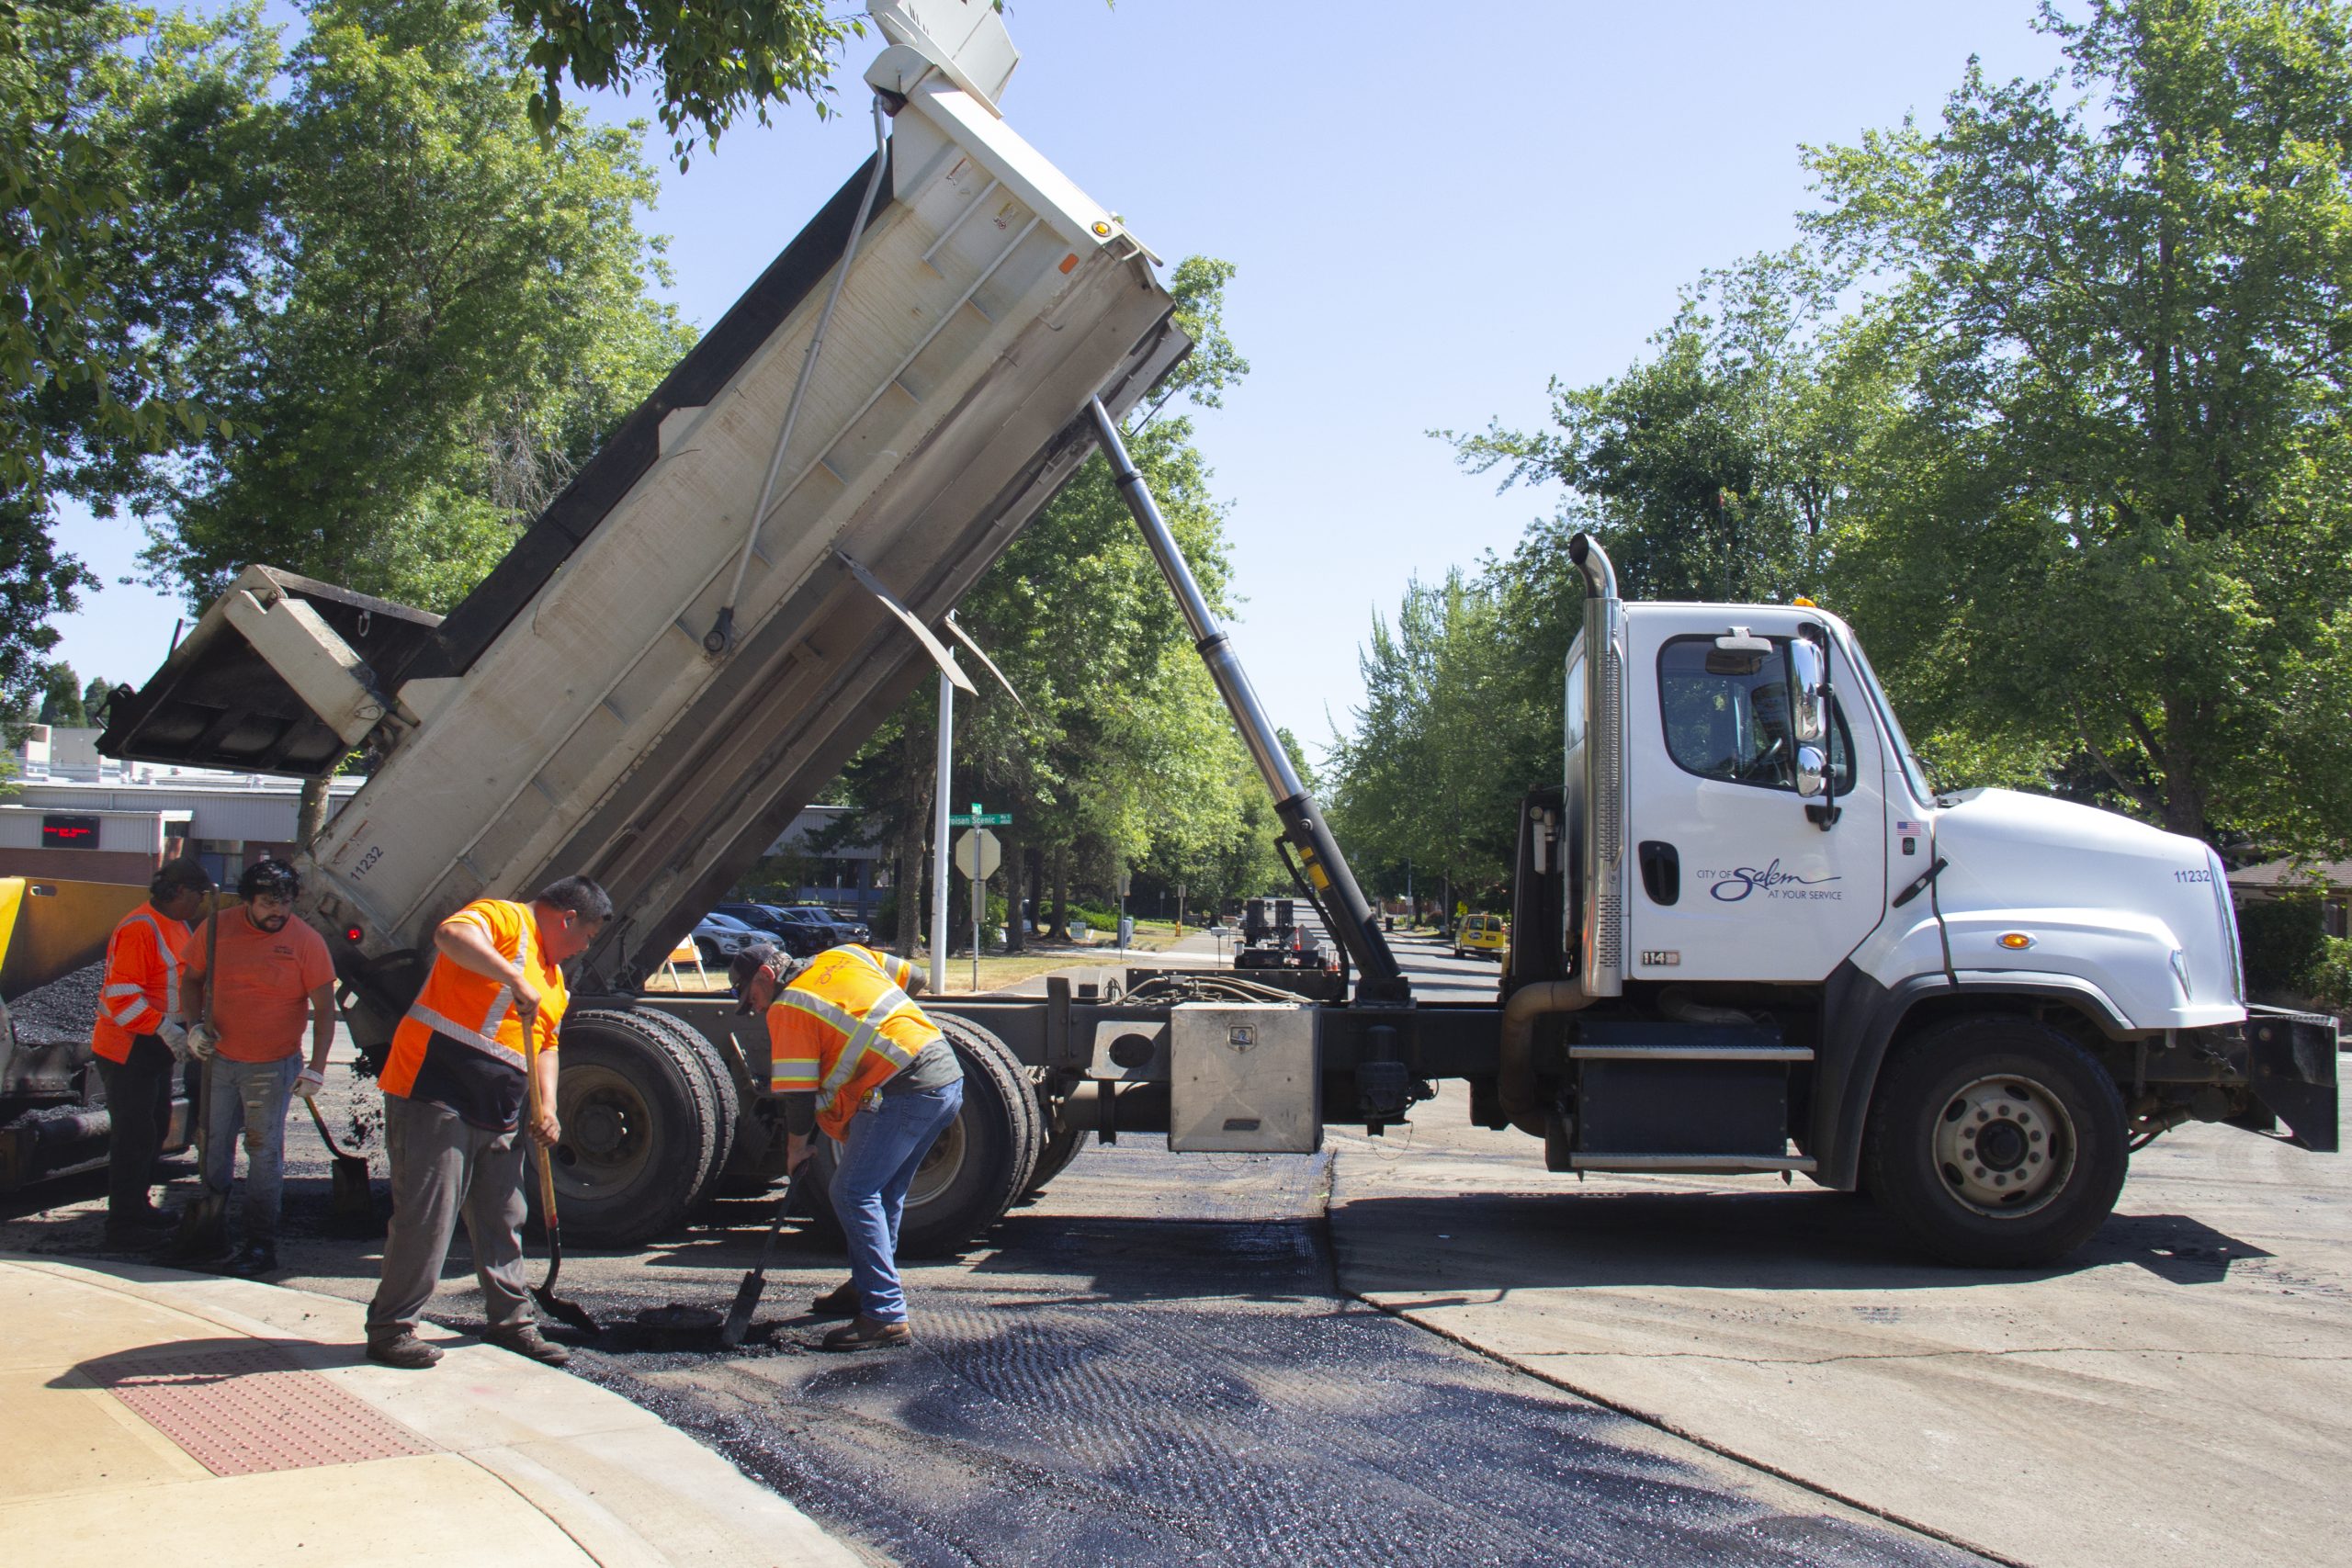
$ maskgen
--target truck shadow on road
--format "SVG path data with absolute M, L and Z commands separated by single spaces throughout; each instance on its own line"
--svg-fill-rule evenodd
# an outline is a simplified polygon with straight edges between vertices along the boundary
M 1518 1289 L 1645 1286 L 1774 1291 L 1919 1291 L 2057 1278 L 2121 1263 L 2134 1265 L 2172 1284 L 2192 1286 L 2222 1282 L 2236 1261 L 2270 1257 L 2264 1249 L 2181 1214 L 2116 1214 L 2075 1254 L 2055 1265 L 2018 1269 L 1971 1269 L 1944 1264 L 1918 1252 L 1896 1223 L 1851 1193 L 1601 1193 L 1476 1194 L 1364 1198 L 1334 1208 L 1330 1222 L 1341 1280 L 1351 1290 L 1369 1294 L 1425 1296 L 1424 1306 Z

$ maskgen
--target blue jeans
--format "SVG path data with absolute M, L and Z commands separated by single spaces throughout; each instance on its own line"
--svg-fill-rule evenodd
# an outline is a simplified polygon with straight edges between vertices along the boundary
M 273 1061 L 251 1064 L 216 1056 L 206 1064 L 204 1091 L 209 1145 L 202 1177 L 206 1188 L 225 1196 L 231 1188 L 237 1133 L 242 1129 L 248 1166 L 246 1191 L 243 1207 L 243 1232 L 245 1242 L 275 1242 L 280 1209 L 285 1126 L 291 1089 L 303 1060 L 298 1054 Z
M 831 1184 L 831 1199 L 846 1237 L 854 1283 L 865 1318 L 883 1323 L 904 1323 L 908 1314 L 895 1258 L 907 1194 L 915 1172 L 937 1137 L 959 1113 L 964 1088 L 960 1080 L 943 1088 L 880 1097 L 879 1106 L 860 1111 L 853 1117 Z

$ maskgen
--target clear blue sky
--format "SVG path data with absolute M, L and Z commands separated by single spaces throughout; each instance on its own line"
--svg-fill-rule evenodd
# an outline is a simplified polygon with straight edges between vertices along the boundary
M 1995 77 L 2045 73 L 2059 62 L 2053 41 L 2030 30 L 2031 0 L 1618 6 L 1516 0 L 1473 7 L 1278 5 L 1220 0 L 1030 0 L 1007 13 L 1023 60 L 1004 97 L 1008 121 L 1166 257 L 1210 254 L 1237 263 L 1227 321 L 1253 374 L 1198 430 L 1224 499 L 1240 607 L 1236 641 L 1272 714 L 1317 750 L 1361 696 L 1357 656 L 1374 615 L 1392 610 L 1406 583 L 1508 548 L 1555 498 L 1463 475 L 1427 429 L 1541 422 L 1547 379 L 1596 381 L 1623 369 L 1673 310 L 1677 288 L 1703 269 L 1790 242 L 1807 195 L 1797 148 L 1936 113 L 1974 52 Z M 789 106 L 771 128 L 737 130 L 683 175 L 665 164 L 665 193 L 648 227 L 671 235 L 675 303 L 698 326 L 711 323 L 862 159 L 870 134 L 859 74 L 878 45 L 853 43 L 832 123 Z M 142 681 L 166 651 L 177 602 L 113 581 L 131 570 L 138 525 L 83 519 L 65 537 L 110 583 L 64 623 L 61 653 L 85 677 Z

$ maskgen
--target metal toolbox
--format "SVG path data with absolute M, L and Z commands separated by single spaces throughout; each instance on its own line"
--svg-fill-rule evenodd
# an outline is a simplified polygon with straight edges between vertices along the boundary
M 1170 1149 L 1182 1152 L 1312 1153 L 1321 1146 L 1320 1080 L 1317 1061 L 1315 1009 L 1277 1004 L 1221 1005 L 1182 1004 L 1172 1010 Z

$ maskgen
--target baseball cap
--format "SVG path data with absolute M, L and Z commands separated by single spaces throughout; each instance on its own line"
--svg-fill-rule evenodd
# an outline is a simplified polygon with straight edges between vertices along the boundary
M 752 1011 L 752 1004 L 745 988 L 752 976 L 775 962 L 779 950 L 772 943 L 762 941 L 750 943 L 736 953 L 729 961 L 729 973 L 730 983 L 739 999 L 738 1014 L 747 1014 Z M 789 972 L 788 960 L 784 969 Z

